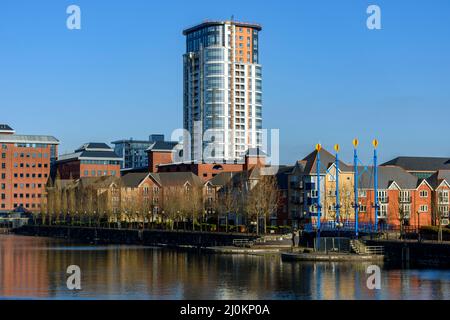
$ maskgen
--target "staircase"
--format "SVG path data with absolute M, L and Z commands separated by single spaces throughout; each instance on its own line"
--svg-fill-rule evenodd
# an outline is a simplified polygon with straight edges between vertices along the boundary
M 350 240 L 350 247 L 352 252 L 359 255 L 384 255 L 384 247 L 382 246 L 369 246 L 365 245 L 363 241 L 359 240 Z
M 366 247 L 364 243 L 362 241 L 353 239 L 354 240 L 350 240 L 350 244 L 351 250 L 353 253 L 360 254 L 365 254 L 366 252 Z

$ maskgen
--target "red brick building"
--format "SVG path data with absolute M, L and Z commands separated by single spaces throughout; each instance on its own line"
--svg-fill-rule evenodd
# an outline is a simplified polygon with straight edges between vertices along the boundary
M 449 218 L 450 204 L 450 170 L 439 170 L 428 179 L 427 179 L 435 190 L 433 196 L 433 208 L 435 212 L 433 216 L 433 224 L 438 225 L 440 220 L 441 225 L 446 225 L 450 224 Z
M 149 156 L 149 168 L 150 172 L 191 172 L 200 177 L 203 181 L 207 181 L 211 179 L 221 172 L 233 172 L 248 171 L 255 167 L 265 167 L 266 154 L 258 149 L 249 149 L 245 155 L 243 161 L 224 162 L 199 162 L 197 161 L 173 163 L 173 154 L 178 150 L 173 148 L 175 147 L 166 142 L 158 143 L 158 141 L 154 147 L 149 148 L 148 152 Z
M 12 128 L 7 125 L 0 125 L 0 146 L 1 156 L 0 161 L 1 165 L 0 170 L 0 212 L 8 212 L 18 207 L 22 207 L 30 211 L 39 211 L 42 203 L 46 184 L 50 174 L 51 165 L 53 164 L 57 156 L 59 141 L 55 138 L 51 136 L 31 135 L 17 135 Z
M 378 192 L 378 200 L 379 206 L 378 219 L 378 223 L 390 225 L 399 227 L 402 221 L 405 226 L 419 227 L 432 224 L 432 203 L 433 189 L 427 181 L 419 178 L 396 166 L 381 166 L 378 170 L 379 187 Z M 369 169 L 362 174 L 359 183 L 359 221 L 373 223 L 375 211 L 374 205 L 375 201 L 373 185 L 373 177 L 372 170 Z M 363 167 L 360 172 L 363 172 Z
M 120 164 L 122 160 L 106 143 L 87 143 L 78 148 L 74 153 L 61 155 L 56 163 L 57 171 L 61 179 L 77 179 L 83 177 L 116 176 L 120 176 Z

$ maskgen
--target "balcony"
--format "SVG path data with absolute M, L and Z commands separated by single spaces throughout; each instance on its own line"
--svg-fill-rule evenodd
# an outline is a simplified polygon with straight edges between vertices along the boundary
M 438 204 L 449 204 L 449 199 L 450 198 L 446 197 L 439 196 L 438 199 Z
M 400 197 L 399 200 L 400 203 L 411 203 L 412 199 L 412 197 L 411 196 L 408 196 L 404 197 Z
M 379 211 L 378 214 L 378 218 L 381 219 L 386 219 L 387 217 L 387 211 Z
M 383 204 L 385 204 L 389 203 L 389 198 L 388 196 L 386 197 L 378 198 L 379 202 Z

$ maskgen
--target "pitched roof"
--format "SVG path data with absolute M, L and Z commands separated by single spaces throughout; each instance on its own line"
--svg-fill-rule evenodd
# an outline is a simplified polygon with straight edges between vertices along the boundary
M 381 189 L 387 189 L 394 182 L 402 189 L 416 189 L 422 180 L 415 176 L 411 174 L 402 168 L 397 166 L 383 166 L 378 168 L 378 187 Z M 358 172 L 360 173 L 360 177 L 358 181 L 359 187 L 365 189 L 373 189 L 374 181 L 374 174 L 373 165 L 364 170 L 364 167 L 358 167 Z
M 194 186 L 203 186 L 203 181 L 198 176 L 191 172 L 164 172 L 160 173 L 149 173 L 158 183 L 164 187 L 177 186 L 182 186 L 187 182 Z
M 305 174 L 316 174 L 317 158 L 317 150 L 315 150 L 305 157 L 301 162 L 297 162 L 297 164 L 301 165 L 301 168 Z M 323 148 L 320 151 L 320 158 L 321 162 L 320 173 L 325 174 L 327 170 L 335 161 L 335 156 Z M 343 172 L 352 172 L 353 170 L 351 166 L 339 160 L 339 169 Z
M 77 149 L 76 148 L 75 152 L 86 151 L 105 151 L 112 150 L 112 148 L 105 143 L 99 142 L 90 142 L 84 144 Z
M 219 187 L 227 185 L 233 178 L 237 173 L 235 172 L 220 172 L 218 174 L 208 181 L 211 185 Z
M 436 171 L 441 169 L 445 169 L 450 170 L 450 158 L 434 157 L 409 157 L 401 156 L 382 164 L 381 166 L 394 165 L 401 167 L 408 171 Z
M 101 177 L 82 177 L 79 179 L 80 183 L 83 187 L 86 187 L 91 186 L 97 188 L 107 188 L 112 184 L 114 183 L 120 186 L 121 180 L 119 177 L 113 176 L 103 176 Z
M 121 177 L 122 185 L 126 187 L 135 188 L 139 186 L 145 178 L 149 176 L 149 172 L 141 172 L 137 173 L 135 172 L 131 172 L 133 173 L 128 173 L 124 175 Z
M 58 156 L 58 163 L 76 160 L 81 160 L 85 159 L 94 160 L 106 160 L 123 161 L 123 159 L 115 153 L 113 149 L 108 146 L 107 144 L 103 143 L 94 142 L 94 143 L 90 142 L 90 143 L 83 144 L 80 148 L 76 149 L 74 153 L 65 154 Z
M 178 144 L 178 142 L 172 141 L 155 141 L 147 150 L 147 152 L 152 151 L 172 151 Z
M 4 124 L 0 124 L 0 132 L 14 132 L 14 129 L 9 126 L 10 125 Z
M 436 188 L 445 180 L 449 185 L 450 183 L 450 170 L 439 170 L 430 177 L 426 179 L 429 184 L 434 188 Z
M 59 145 L 59 140 L 52 136 L 42 135 L 27 135 L 7 134 L 0 134 L 0 142 L 19 143 L 28 143 L 47 144 Z

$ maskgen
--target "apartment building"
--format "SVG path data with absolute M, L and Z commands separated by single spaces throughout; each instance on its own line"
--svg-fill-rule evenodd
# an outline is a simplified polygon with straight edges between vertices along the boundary
M 378 190 L 377 194 L 379 210 L 378 211 L 378 224 L 381 226 L 385 225 L 398 226 L 402 224 L 407 226 L 418 227 L 432 224 L 432 220 L 433 210 L 432 205 L 433 189 L 427 180 L 418 178 L 418 177 L 397 166 L 380 166 L 378 169 Z M 375 219 L 375 203 L 374 182 L 373 167 L 366 168 L 360 167 L 361 176 L 359 182 L 359 221 L 363 222 L 374 223 Z
M 184 65 L 184 127 L 190 136 L 185 138 L 185 148 L 190 160 L 199 161 L 219 161 L 223 159 L 232 160 L 242 158 L 247 149 L 262 146 L 262 74 L 259 62 L 259 33 L 262 28 L 257 24 L 233 21 L 207 21 L 182 31 L 186 38 L 186 52 L 183 57 Z
M 428 179 L 431 185 L 434 189 L 432 208 L 434 209 L 434 213 L 432 217 L 433 224 L 437 226 L 440 222 L 443 225 L 449 225 L 450 198 L 450 170 L 439 170 Z
M 144 168 L 148 167 L 148 158 L 147 151 L 155 142 L 159 142 L 164 141 L 164 134 L 151 134 L 148 140 L 123 139 L 111 142 L 114 146 L 114 152 L 122 158 L 121 169 L 128 170 L 133 169 Z
M 335 156 L 323 148 L 320 151 L 320 168 L 319 172 L 320 182 L 320 187 L 318 183 L 317 167 L 318 155 L 317 149 L 301 160 L 297 161 L 288 178 L 288 194 L 289 202 L 288 204 L 289 216 L 288 220 L 297 228 L 300 224 L 308 223 L 316 220 L 318 215 L 318 194 L 320 189 L 321 201 L 321 218 L 325 220 L 334 220 L 336 213 L 336 175 Z M 350 198 L 353 188 L 353 171 L 352 167 L 339 160 L 339 172 L 340 176 L 339 189 L 341 196 L 340 200 L 341 206 L 341 217 L 347 217 L 350 219 L 354 214 L 354 210 L 350 205 Z
M 21 207 L 30 211 L 39 211 L 43 201 L 43 195 L 45 192 L 45 186 L 50 175 L 50 169 L 57 157 L 59 141 L 54 136 L 40 135 L 24 135 L 16 134 L 14 129 L 5 124 L 0 124 L 0 147 L 1 157 L 0 161 L 1 165 L 0 170 L 0 212 L 8 212 L 16 208 Z

